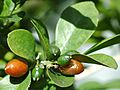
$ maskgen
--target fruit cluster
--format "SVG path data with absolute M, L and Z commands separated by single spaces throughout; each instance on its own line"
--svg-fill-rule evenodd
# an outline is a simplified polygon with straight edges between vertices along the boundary
M 82 63 L 81 63 L 77 60 L 73 59 L 72 56 L 74 53 L 77 53 L 72 51 L 66 53 L 62 55 L 60 55 L 60 51 L 58 47 L 54 46 L 55 47 L 51 47 L 51 52 L 54 57 L 55 58 L 50 58 L 58 61 L 57 62 L 56 64 L 59 66 L 57 68 L 62 74 L 67 75 L 74 75 L 79 74 L 84 71 L 84 67 Z M 14 59 L 10 61 L 9 61 L 6 66 L 5 68 L 5 72 L 11 76 L 14 77 L 20 77 L 26 74 L 28 70 L 28 63 L 25 61 L 18 59 Z M 36 60 L 37 62 L 36 66 L 32 69 L 32 74 L 33 80 L 39 80 L 39 79 L 41 76 L 44 70 L 42 70 L 44 69 L 40 67 L 40 63 L 37 63 L 40 61 Z

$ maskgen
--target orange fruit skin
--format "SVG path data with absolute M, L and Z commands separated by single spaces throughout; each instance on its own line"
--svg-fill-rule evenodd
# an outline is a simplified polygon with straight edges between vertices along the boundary
M 62 74 L 69 75 L 74 75 L 79 74 L 84 71 L 84 68 L 83 63 L 82 65 L 79 61 L 72 59 L 68 62 L 70 63 L 65 66 L 60 66 L 59 69 Z
M 8 62 L 5 68 L 5 73 L 8 74 L 13 77 L 20 77 L 26 74 L 28 70 L 28 66 L 26 62 L 18 59 L 12 59 L 12 60 Z

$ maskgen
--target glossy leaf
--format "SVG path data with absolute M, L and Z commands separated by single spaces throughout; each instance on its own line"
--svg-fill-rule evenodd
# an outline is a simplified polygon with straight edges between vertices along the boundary
M 118 66 L 115 60 L 115 59 L 110 56 L 103 54 L 95 54 L 88 56 L 87 56 L 80 54 L 75 54 L 71 57 L 73 57 L 73 59 L 75 59 L 81 62 L 88 63 L 97 64 L 102 65 L 115 69 L 117 69 Z
M 31 74 L 29 72 L 29 74 L 24 81 L 19 84 L 12 84 L 10 81 L 10 76 L 8 74 L 6 77 L 0 81 L 0 90 L 28 90 L 29 87 L 31 82 Z
M 89 54 L 90 53 L 98 50 L 104 48 L 115 44 L 119 44 L 120 42 L 120 34 L 119 34 L 115 36 L 104 40 L 100 42 L 92 47 L 87 51 L 86 50 L 85 54 Z
M 52 69 L 48 70 L 47 69 L 47 73 L 49 77 L 57 86 L 62 87 L 67 87 L 72 85 L 74 81 L 74 76 L 65 76 L 63 75 L 59 72 Z
M 0 16 L 9 16 L 14 8 L 15 6 L 15 4 L 11 1 L 13 0 L 4 0 L 4 4 L 3 9 Z
M 11 50 L 13 52 L 17 55 L 24 58 L 28 60 L 34 60 L 35 58 L 35 41 L 32 35 L 29 31 L 22 29 L 17 29 L 13 31 L 8 34 L 7 42 L 9 47 Z
M 16 90 L 28 90 L 29 86 L 30 88 L 31 80 L 31 73 L 29 72 L 28 76 L 26 78 L 23 82 L 18 85 Z
M 96 9 L 94 4 L 91 2 L 82 2 L 71 6 L 66 9 L 65 10 L 62 14 L 62 15 L 57 24 L 56 31 L 55 41 L 56 44 L 60 49 L 62 53 L 62 54 L 70 50 L 74 50 L 78 49 L 81 45 L 85 43 L 95 31 L 95 29 L 98 23 L 98 13 L 97 9 Z
M 94 59 L 99 62 L 106 66 L 107 66 L 111 68 L 117 69 L 118 66 L 115 60 L 112 56 L 110 56 L 103 54 L 94 54 L 89 56 L 93 59 Z
M 33 19 L 31 21 L 37 32 L 42 46 L 43 46 L 44 49 L 47 57 L 51 56 L 50 55 L 50 53 L 49 46 L 50 48 L 49 44 L 49 40 L 48 33 L 45 27 L 40 21 Z

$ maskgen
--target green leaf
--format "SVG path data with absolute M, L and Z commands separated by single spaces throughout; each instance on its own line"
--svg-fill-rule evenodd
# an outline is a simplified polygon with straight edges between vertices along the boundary
M 72 55 L 73 59 L 75 59 L 81 62 L 88 63 L 96 64 L 103 65 L 114 69 L 118 69 L 116 68 L 118 67 L 116 61 L 110 56 L 103 54 L 95 54 L 88 56 L 80 54 L 76 54 Z
M 16 90 L 28 90 L 29 86 L 30 88 L 31 80 L 31 73 L 29 71 L 29 74 L 25 80 L 21 83 L 18 85 Z
M 4 4 L 3 9 L 0 15 L 1 16 L 9 16 L 14 8 L 15 6 L 15 4 L 11 1 L 13 0 L 4 0 Z
M 13 31 L 8 34 L 7 42 L 9 47 L 11 50 L 13 52 L 17 55 L 24 58 L 28 60 L 32 60 L 31 61 L 35 59 L 35 41 L 32 35 L 29 31 L 22 29 L 17 29 Z
M 112 37 L 104 40 L 95 45 L 85 52 L 85 54 L 89 54 L 90 53 L 98 50 L 104 48 L 115 44 L 119 44 L 120 42 L 120 34 L 117 35 Z
M 67 87 L 72 85 L 74 81 L 74 76 L 67 76 L 63 75 L 57 71 L 52 69 L 48 70 L 47 69 L 47 73 L 49 77 L 57 86 L 62 87 Z
M 62 15 L 57 24 L 56 31 L 55 41 L 56 45 L 60 48 L 62 53 L 64 53 L 70 50 L 74 50 L 78 49 L 81 45 L 85 43 L 95 31 L 95 29 L 98 23 L 98 12 L 96 8 L 95 7 L 94 3 L 90 2 L 83 2 L 73 5 L 72 6 L 67 8 L 62 14 Z
M 34 19 L 31 20 L 31 21 L 37 32 L 40 40 L 40 42 L 44 49 L 47 57 L 51 56 L 50 55 L 50 53 L 49 46 L 50 48 L 49 43 L 49 39 L 47 30 L 43 24 L 39 21 Z
M 12 84 L 10 81 L 10 76 L 8 75 L 3 79 L 0 81 L 0 90 L 28 90 L 29 87 L 31 82 L 31 73 L 29 73 L 29 74 L 24 81 L 19 84 Z
M 103 65 L 107 65 L 105 66 L 112 68 L 117 69 L 118 66 L 114 58 L 110 56 L 103 54 L 92 54 L 94 55 L 90 55 L 91 58 L 103 64 Z
M 30 88 L 28 89 L 33 90 L 58 90 L 56 89 L 56 85 L 53 85 L 55 84 L 51 81 L 50 81 L 49 77 L 43 77 L 45 78 L 40 78 L 40 80 L 39 81 L 31 82 Z M 43 84 L 43 82 L 44 82 L 44 83 Z
M 13 16 L 7 19 L 11 22 L 18 22 L 23 19 L 17 15 L 13 15 Z

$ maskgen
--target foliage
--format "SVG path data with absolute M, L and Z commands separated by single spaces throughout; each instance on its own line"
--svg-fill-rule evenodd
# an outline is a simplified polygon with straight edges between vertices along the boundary
M 60 1 L 57 3 L 59 3 L 58 7 L 54 5 L 56 2 L 50 2 L 49 0 L 43 1 L 37 1 L 37 3 L 33 0 L 25 1 L 27 0 L 0 0 L 0 75 L 2 78 L 2 80 L 0 80 L 0 90 L 31 90 L 35 89 L 37 90 L 41 89 L 46 90 L 55 90 L 58 88 L 63 88 L 70 87 L 74 82 L 74 75 L 63 75 L 59 70 L 59 66 L 61 65 L 57 62 L 58 58 L 64 54 L 69 53 L 70 57 L 83 63 L 88 63 L 102 65 L 110 68 L 117 69 L 117 64 L 114 58 L 108 55 L 102 54 L 101 53 L 95 54 L 90 54 L 93 52 L 106 47 L 119 43 L 119 39 L 120 35 L 117 35 L 110 38 L 104 40 L 96 44 L 85 52 L 85 53 L 80 52 L 82 51 L 71 53 L 71 52 L 77 50 L 85 44 L 95 32 L 99 25 L 98 23 L 99 19 L 98 18 L 99 14 L 97 9 L 96 8 L 94 3 L 90 1 L 81 2 L 77 2 L 75 0 L 66 1 Z M 20 58 L 25 60 L 29 65 L 29 71 L 24 76 L 17 78 L 12 77 L 4 73 L 4 69 L 7 62 L 14 58 Z M 53 36 L 55 36 L 54 40 L 51 40 L 52 36 L 49 29 L 49 25 L 53 23 L 53 21 L 49 17 L 53 11 L 57 13 L 58 15 L 59 13 L 58 18 L 55 24 L 55 29 L 52 30 L 55 31 Z M 38 4 L 42 5 L 40 4 L 43 3 L 43 5 L 47 7 L 47 8 L 44 7 L 40 10 L 44 10 L 36 14 L 38 14 L 39 17 L 39 13 L 40 13 L 40 18 L 35 15 L 37 8 L 40 8 Z M 33 9 L 36 8 L 31 14 L 29 11 L 30 8 L 27 8 L 26 3 L 32 3 L 33 5 Z M 55 53 L 52 53 L 52 46 L 56 48 Z M 38 35 L 39 39 L 36 38 L 36 35 L 34 38 L 34 32 Z M 62 9 L 61 6 L 65 6 Z M 49 6 L 50 9 L 48 9 L 48 6 Z M 58 54 L 57 56 L 55 55 Z M 41 71 L 38 70 L 40 69 Z M 32 71 L 32 76 L 31 74 Z M 36 75 L 33 74 L 35 73 Z M 99 83 L 98 86 L 99 88 Z

